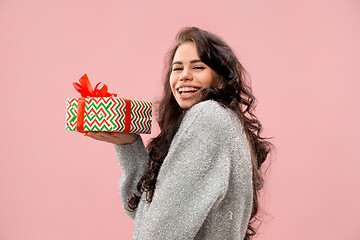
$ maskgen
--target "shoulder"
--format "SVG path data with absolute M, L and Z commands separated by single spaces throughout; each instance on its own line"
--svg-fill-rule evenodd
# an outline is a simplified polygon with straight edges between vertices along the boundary
M 218 124 L 223 125 L 224 123 L 229 121 L 232 122 L 237 119 L 237 116 L 234 111 L 226 107 L 221 105 L 221 104 L 214 100 L 207 100 L 196 104 L 188 110 L 188 111 L 185 116 L 184 120 L 189 119 L 195 119 L 198 121 L 204 121 L 208 123 L 209 124 Z
M 214 100 L 207 100 L 205 101 L 199 102 L 189 109 L 187 114 L 192 114 L 196 113 L 203 112 L 205 113 L 210 111 L 215 112 L 221 112 L 225 113 L 227 109 L 228 108 L 226 108 L 216 101 Z
M 222 105 L 216 101 L 212 100 L 205 100 L 207 101 L 200 102 L 196 104 L 187 111 L 185 115 L 182 123 L 179 130 L 189 130 L 197 132 L 197 133 L 206 132 L 209 134 L 221 134 L 232 133 L 236 132 L 240 129 L 242 129 L 240 121 L 234 111 Z

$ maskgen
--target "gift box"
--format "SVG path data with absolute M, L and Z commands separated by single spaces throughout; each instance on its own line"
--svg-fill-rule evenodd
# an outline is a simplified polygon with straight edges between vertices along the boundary
M 81 95 L 81 97 L 75 98 L 71 97 L 67 98 L 66 117 L 66 130 L 83 132 L 90 131 L 98 131 L 121 132 L 128 133 L 147 134 L 151 133 L 152 107 L 152 102 L 148 101 L 119 98 L 116 94 L 107 92 L 107 85 L 99 82 L 93 90 L 86 73 L 79 80 L 80 84 L 75 82 L 73 84 L 75 88 Z

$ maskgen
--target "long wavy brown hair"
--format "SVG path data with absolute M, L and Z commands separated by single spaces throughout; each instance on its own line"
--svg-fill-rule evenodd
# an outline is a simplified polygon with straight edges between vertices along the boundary
M 259 135 L 262 129 L 262 125 L 253 112 L 256 105 L 256 100 L 253 94 L 250 86 L 246 82 L 247 72 L 236 57 L 230 47 L 219 37 L 207 31 L 194 27 L 187 27 L 180 30 L 177 36 L 177 41 L 174 47 L 167 53 L 165 58 L 166 62 L 163 82 L 164 86 L 163 98 L 158 102 L 157 119 L 160 129 L 160 134 L 151 140 L 147 147 L 149 154 L 149 159 L 146 171 L 143 174 L 137 185 L 137 193 L 134 192 L 128 201 L 129 208 L 133 211 L 137 208 L 142 193 L 146 191 L 146 200 L 151 203 L 153 196 L 158 174 L 162 164 L 168 152 L 171 142 L 179 127 L 186 111 L 180 108 L 171 91 L 169 80 L 172 69 L 172 64 L 173 58 L 178 47 L 184 42 L 191 41 L 195 43 L 200 60 L 216 72 L 221 88 L 211 88 L 203 89 L 201 93 L 202 94 L 201 101 L 212 99 L 218 102 L 223 106 L 232 109 L 237 115 L 244 127 L 248 141 L 250 146 L 253 169 L 253 205 L 250 219 L 246 233 L 245 240 L 249 239 L 256 234 L 257 229 L 252 225 L 258 218 L 256 217 L 259 205 L 258 200 L 258 191 L 263 188 L 263 181 L 262 172 L 260 168 L 264 162 L 273 146 L 269 141 Z

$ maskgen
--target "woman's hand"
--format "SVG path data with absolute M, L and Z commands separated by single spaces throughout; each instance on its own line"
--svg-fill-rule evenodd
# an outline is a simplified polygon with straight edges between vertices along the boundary
M 83 134 L 85 135 L 83 136 L 87 136 L 100 141 L 104 141 L 110 143 L 120 145 L 130 144 L 134 142 L 138 139 L 139 135 L 132 133 L 111 132 L 96 132 L 90 131 Z

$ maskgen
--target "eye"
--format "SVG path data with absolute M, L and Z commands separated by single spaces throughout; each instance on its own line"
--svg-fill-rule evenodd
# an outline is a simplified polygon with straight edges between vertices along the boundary
M 179 68 L 174 68 L 173 71 L 183 70 L 181 69 L 183 68 L 177 67 Z
M 180 71 L 184 69 L 182 67 L 178 67 L 176 68 L 175 68 L 171 71 Z M 192 68 L 194 69 L 205 69 L 205 67 L 197 66 L 197 67 Z

